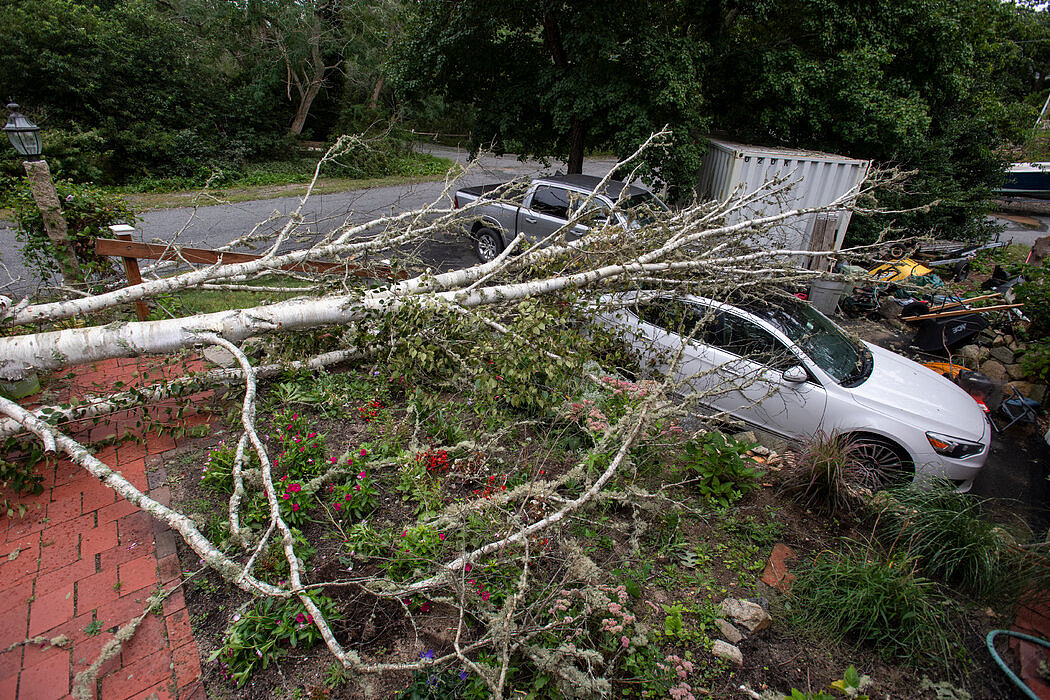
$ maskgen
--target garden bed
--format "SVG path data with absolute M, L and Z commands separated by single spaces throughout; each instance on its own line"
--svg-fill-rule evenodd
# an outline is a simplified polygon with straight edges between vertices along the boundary
M 1011 610 L 938 585 L 951 608 L 950 657 L 940 661 L 855 643 L 801 622 L 797 603 L 759 582 L 773 545 L 782 541 L 794 550 L 798 570 L 817 557 L 866 543 L 873 557 L 885 557 L 886 547 L 871 536 L 879 513 L 861 510 L 829 517 L 805 509 L 781 492 L 786 473 L 727 441 L 691 440 L 667 422 L 633 452 L 634 461 L 608 484 L 606 494 L 573 514 L 563 526 L 529 539 L 528 581 L 514 618 L 524 634 L 537 634 L 533 646 L 554 650 L 569 642 L 601 654 L 602 663 L 584 680 L 607 679 L 597 690 L 625 697 L 742 696 L 738 689 L 815 692 L 829 687 L 852 665 L 872 679 L 865 691 L 873 697 L 935 697 L 922 683 L 947 681 L 977 697 L 1010 697 L 1016 694 L 983 648 L 987 630 L 1009 626 Z M 386 366 L 367 364 L 316 375 L 296 374 L 266 387 L 259 431 L 266 434 L 279 496 L 299 505 L 301 542 L 310 553 L 305 583 L 323 582 L 337 641 L 369 664 L 399 664 L 440 657 L 486 638 L 492 622 L 519 588 L 524 551 L 510 546 L 461 572 L 457 583 L 435 592 L 401 597 L 374 593 L 377 578 L 405 585 L 514 524 L 536 522 L 579 493 L 603 464 L 579 471 L 600 431 L 587 429 L 592 407 L 611 422 L 622 407 L 580 396 L 541 417 L 512 409 L 486 392 L 439 395 L 426 400 Z M 209 698 L 306 697 L 486 697 L 487 691 L 474 670 L 459 660 L 418 671 L 388 671 L 350 680 L 321 641 L 305 639 L 313 628 L 293 606 L 261 612 L 257 628 L 236 624 L 252 613 L 248 595 L 204 571 L 185 583 Z M 218 433 L 199 455 L 172 469 L 172 497 L 214 541 L 221 541 L 228 496 L 216 465 L 230 461 L 231 448 Z M 769 607 L 774 624 L 740 642 L 745 664 L 739 670 L 711 654 L 719 602 L 726 597 L 758 599 Z M 507 687 L 538 697 L 556 697 L 557 678 L 533 656 L 512 654 Z M 281 455 L 304 443 L 317 464 L 332 465 L 354 460 L 344 474 L 326 479 L 313 495 L 302 492 L 307 473 L 323 472 Z M 277 585 L 287 577 L 287 565 L 277 551 L 264 553 L 256 567 L 259 577 Z M 497 667 L 498 646 L 490 644 L 465 656 Z M 250 671 L 239 688 L 233 676 L 261 654 L 276 661 Z M 571 621 L 538 634 L 560 604 Z M 354 516 L 341 516 L 359 497 L 358 485 L 373 496 Z M 200 569 L 196 554 L 182 548 L 183 571 Z M 614 614 L 583 610 L 599 596 Z M 509 493 L 534 487 L 536 497 L 501 500 Z M 474 513 L 463 520 L 446 516 L 459 507 Z M 561 662 L 583 667 L 582 657 L 569 655 Z M 711 486 L 714 472 L 729 489 Z

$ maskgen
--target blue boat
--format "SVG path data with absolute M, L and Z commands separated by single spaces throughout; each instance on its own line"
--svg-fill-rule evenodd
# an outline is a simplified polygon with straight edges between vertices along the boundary
M 1031 162 L 1029 163 L 1016 163 L 1006 170 L 1004 183 L 998 192 L 1004 196 L 1018 196 L 1050 198 L 1050 162 Z

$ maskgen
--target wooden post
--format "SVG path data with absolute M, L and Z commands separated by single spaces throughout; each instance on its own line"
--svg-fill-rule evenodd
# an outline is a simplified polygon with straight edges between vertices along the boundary
M 140 284 L 143 282 L 138 264 L 137 259 L 133 257 L 122 257 L 123 262 L 129 286 Z M 112 225 L 109 227 L 116 238 L 126 241 L 131 241 L 134 227 L 127 225 L 122 224 L 118 225 Z M 147 302 L 143 301 L 136 301 L 134 304 L 137 317 L 139 321 L 144 321 L 148 319 L 149 313 L 149 308 Z

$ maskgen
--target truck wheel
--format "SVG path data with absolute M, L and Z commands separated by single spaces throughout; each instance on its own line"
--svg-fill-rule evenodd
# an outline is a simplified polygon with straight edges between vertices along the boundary
M 498 233 L 487 227 L 484 227 L 477 230 L 474 235 L 474 250 L 478 258 L 483 262 L 488 262 L 496 258 L 503 249 L 503 243 L 501 238 Z

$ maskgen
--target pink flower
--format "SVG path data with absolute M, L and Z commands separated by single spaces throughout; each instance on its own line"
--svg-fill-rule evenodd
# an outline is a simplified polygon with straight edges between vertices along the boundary
M 347 465 L 352 465 L 353 463 L 353 459 L 352 457 L 347 460 Z
M 366 473 L 365 471 L 361 471 L 358 475 L 358 478 L 361 479 L 366 478 Z
M 294 420 L 298 418 L 298 414 L 296 413 L 294 413 L 292 419 Z
M 289 492 L 297 493 L 301 492 L 301 485 L 297 483 L 293 483 L 295 484 L 291 484 L 288 488 Z
M 309 614 L 306 614 L 306 621 L 309 623 L 313 623 L 313 619 L 311 614 L 307 613 Z
M 467 563 L 464 568 L 465 572 L 469 573 L 471 571 L 472 567 L 473 566 L 469 563 Z
M 355 484 L 355 490 L 360 491 L 361 489 L 361 485 L 359 484 Z
M 349 501 L 352 499 L 352 494 L 348 493 L 345 496 L 344 500 Z
M 336 502 L 332 505 L 334 505 L 334 508 L 337 512 L 341 510 L 341 504 L 338 502 Z
M 309 434 L 308 434 L 307 438 L 310 439 L 314 438 L 317 434 L 318 433 L 314 432 Z
M 429 612 L 430 608 L 430 604 L 429 602 L 425 602 L 420 605 L 420 611 L 424 613 L 425 613 Z
M 335 464 L 337 462 L 337 458 L 333 456 L 333 457 L 330 458 L 330 462 L 331 464 Z
M 403 538 L 407 537 L 407 530 L 404 530 L 401 535 L 402 539 Z
M 284 500 L 288 500 L 290 498 L 290 494 L 289 493 L 285 493 L 281 496 Z
M 440 541 L 444 541 L 446 537 L 447 536 L 443 533 L 439 533 L 438 537 Z
M 487 591 L 482 591 L 481 596 L 482 600 L 487 602 L 488 601 L 490 597 L 490 593 Z
M 627 647 L 629 646 L 629 640 L 627 636 L 622 636 L 621 638 L 621 642 L 622 646 L 626 648 Z
M 368 454 L 366 449 L 362 448 L 359 453 L 361 457 L 364 457 Z
M 293 512 L 297 512 L 300 508 L 299 504 L 295 503 L 293 503 L 292 506 L 292 510 Z
M 300 623 L 306 622 L 305 621 L 305 617 L 302 612 L 296 615 L 296 621 Z

